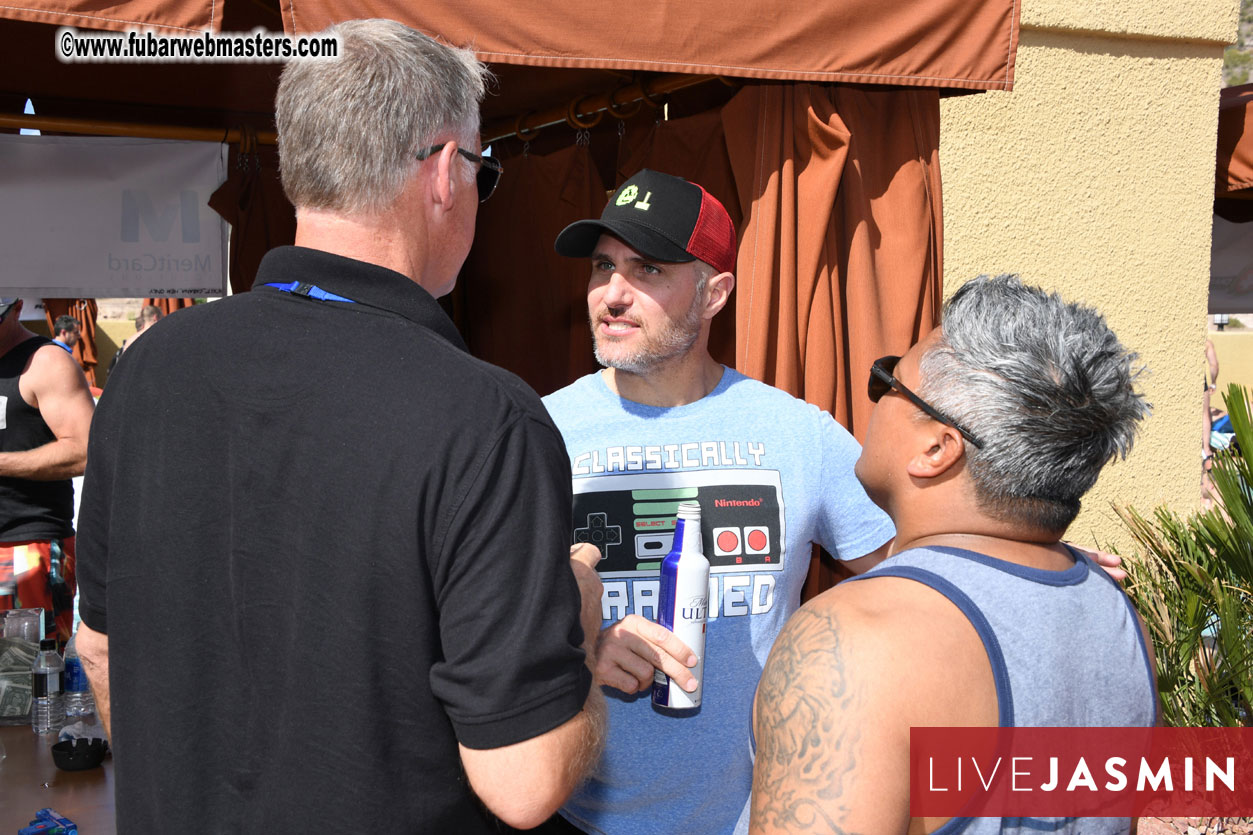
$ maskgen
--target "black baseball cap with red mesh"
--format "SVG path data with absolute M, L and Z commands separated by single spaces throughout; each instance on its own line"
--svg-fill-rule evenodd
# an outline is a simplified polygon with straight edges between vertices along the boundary
M 555 248 L 559 254 L 570 257 L 590 257 L 600 236 L 607 233 L 618 238 L 644 256 L 661 262 L 684 263 L 699 259 L 720 272 L 735 272 L 736 240 L 734 227 L 723 205 L 700 186 L 678 177 L 645 168 L 627 180 L 614 194 L 598 220 L 582 220 L 569 225 L 556 237 Z

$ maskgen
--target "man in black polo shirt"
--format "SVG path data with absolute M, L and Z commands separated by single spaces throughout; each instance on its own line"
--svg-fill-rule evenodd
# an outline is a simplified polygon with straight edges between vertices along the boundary
M 535 394 L 516 378 L 470 356 L 434 298 L 450 291 L 472 240 L 477 205 L 494 187 L 500 166 L 479 156 L 477 129 L 485 70 L 468 51 L 447 48 L 393 21 L 355 21 L 332 28 L 342 41 L 338 61 L 294 61 L 284 70 L 276 107 L 284 187 L 298 215 L 297 245 L 269 253 L 251 292 L 185 311 L 132 347 L 100 403 L 81 511 L 81 653 L 114 739 L 118 831 L 351 831 L 385 822 L 395 831 L 494 832 L 491 812 L 515 827 L 533 826 L 552 814 L 597 755 L 603 711 L 588 665 L 598 625 L 600 588 L 589 558 L 569 560 L 571 491 L 565 446 Z

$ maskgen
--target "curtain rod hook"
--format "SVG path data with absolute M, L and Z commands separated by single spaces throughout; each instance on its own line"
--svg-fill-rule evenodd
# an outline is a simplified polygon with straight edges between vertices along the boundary
M 624 109 L 629 107 L 630 102 L 625 105 L 618 105 L 617 100 L 617 95 L 624 90 L 629 89 L 629 85 L 613 91 L 609 96 L 606 108 L 610 115 L 619 120 L 624 120 L 632 118 L 639 113 L 644 104 L 643 100 L 636 99 L 634 109 Z
M 579 105 L 589 97 L 585 96 L 577 99 L 572 99 L 568 107 L 566 119 L 567 123 L 573 128 L 587 130 L 592 128 L 599 124 L 602 119 L 604 114 L 604 110 L 598 110 L 593 114 L 588 117 L 586 121 L 580 121 L 577 110 Z
M 523 122 L 530 116 L 534 114 L 534 111 L 529 111 L 520 115 L 515 122 L 514 129 L 515 136 L 527 143 L 536 138 L 539 134 L 541 129 L 537 127 L 529 130 L 523 127 Z

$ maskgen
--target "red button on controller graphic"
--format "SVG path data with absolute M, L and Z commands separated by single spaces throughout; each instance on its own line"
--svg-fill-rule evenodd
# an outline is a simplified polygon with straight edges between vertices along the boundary
M 735 556 L 743 553 L 742 536 L 741 528 L 732 526 L 733 527 L 717 527 L 713 528 L 714 551 L 716 556 Z
M 745 552 L 749 554 L 767 554 L 771 549 L 770 535 L 768 527 L 763 526 L 759 527 L 744 527 Z

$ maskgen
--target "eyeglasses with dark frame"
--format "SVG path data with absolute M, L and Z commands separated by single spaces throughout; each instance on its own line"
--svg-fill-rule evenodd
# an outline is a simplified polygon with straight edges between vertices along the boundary
M 963 437 L 977 448 L 982 448 L 983 444 L 979 439 L 956 422 L 933 407 L 901 383 L 892 373 L 901 358 L 897 356 L 885 356 L 874 361 L 871 366 L 868 384 L 868 396 L 872 403 L 876 403 L 890 390 L 895 390 L 904 396 L 930 417 L 957 430 Z
M 485 157 L 468 151 L 458 146 L 457 152 L 468 160 L 479 164 L 476 175 L 476 182 L 480 204 L 492 196 L 498 184 L 503 171 L 503 166 L 499 161 L 491 157 Z M 416 154 L 417 160 L 425 160 L 442 150 L 449 143 L 441 143 L 425 149 Z

